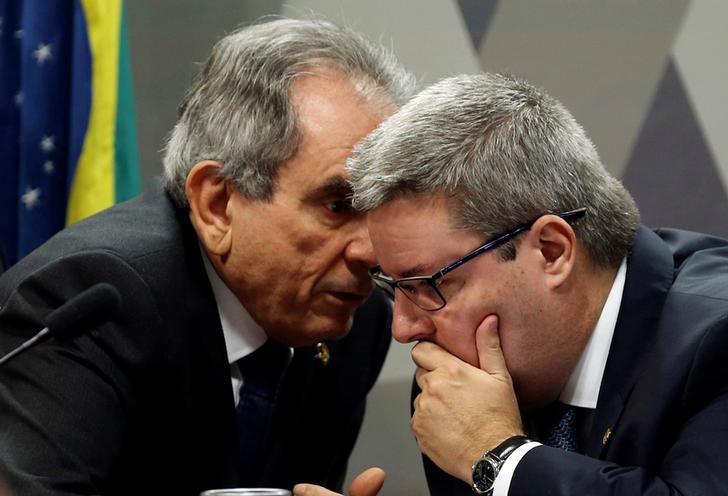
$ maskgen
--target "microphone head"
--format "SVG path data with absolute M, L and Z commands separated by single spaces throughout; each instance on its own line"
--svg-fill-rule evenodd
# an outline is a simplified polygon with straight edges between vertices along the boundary
M 89 330 L 114 318 L 121 307 L 121 297 L 117 289 L 107 283 L 98 283 L 78 294 L 50 313 L 45 322 L 51 334 L 56 338 L 68 338 Z

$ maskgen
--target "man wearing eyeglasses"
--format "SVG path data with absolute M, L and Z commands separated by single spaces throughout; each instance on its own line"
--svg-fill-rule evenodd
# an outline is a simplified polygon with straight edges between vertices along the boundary
M 728 494 L 728 292 L 728 241 L 672 229 L 652 231 L 640 226 L 638 209 L 624 187 L 606 171 L 584 131 L 560 103 L 525 81 L 494 74 L 449 78 L 424 91 L 359 144 L 349 162 L 355 206 L 368 212 L 368 228 L 380 266 L 369 272 L 377 284 L 394 296 L 393 335 L 400 342 L 419 342 L 411 352 L 417 366 L 412 428 L 424 457 L 429 487 L 433 495 L 609 495 Z M 374 494 L 381 483 L 381 472 L 368 472 L 356 482 L 357 495 Z M 295 494 L 326 494 L 326 490 L 299 485 Z

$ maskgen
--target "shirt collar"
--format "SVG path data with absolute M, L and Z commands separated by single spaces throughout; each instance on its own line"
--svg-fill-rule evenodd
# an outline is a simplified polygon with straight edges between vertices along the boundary
M 237 298 L 218 275 L 204 250 L 200 247 L 206 272 L 213 291 L 217 306 L 227 352 L 228 362 L 232 364 L 241 358 L 250 354 L 264 344 L 267 339 L 265 331 L 253 319 Z
M 626 276 L 626 259 L 623 259 L 611 288 L 596 325 L 590 337 L 586 347 L 559 398 L 561 402 L 574 406 L 586 408 L 596 408 L 601 383 L 615 328 L 623 294 Z

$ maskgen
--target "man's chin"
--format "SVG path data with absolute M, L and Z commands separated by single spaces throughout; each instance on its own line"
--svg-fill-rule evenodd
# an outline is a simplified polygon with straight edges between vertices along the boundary
M 312 319 L 308 334 L 312 343 L 324 340 L 333 340 L 340 339 L 346 336 L 352 328 L 353 322 L 353 312 L 346 314 L 317 315 Z
M 294 347 L 301 347 L 310 345 L 327 340 L 336 340 L 345 337 L 351 329 L 353 322 L 353 314 L 341 314 L 319 315 L 315 314 L 310 317 L 298 327 L 279 337 L 273 336 L 285 344 Z
M 359 306 L 361 306 L 370 294 L 351 293 L 345 292 L 327 291 L 318 294 L 317 300 L 314 304 L 313 311 L 319 311 L 323 314 L 328 313 L 332 314 L 343 313 L 353 314 Z

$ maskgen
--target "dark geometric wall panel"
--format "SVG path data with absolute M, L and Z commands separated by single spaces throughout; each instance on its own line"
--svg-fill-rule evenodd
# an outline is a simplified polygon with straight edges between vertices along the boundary
M 459 6 L 463 16 L 464 21 L 472 39 L 475 50 L 478 51 L 498 3 L 498 0 L 456 0 Z
M 728 237 L 728 200 L 714 162 L 673 62 L 670 60 L 651 106 L 624 174 L 623 181 L 633 195 L 641 210 L 644 223 L 650 226 L 673 226 L 707 232 L 724 237 Z

